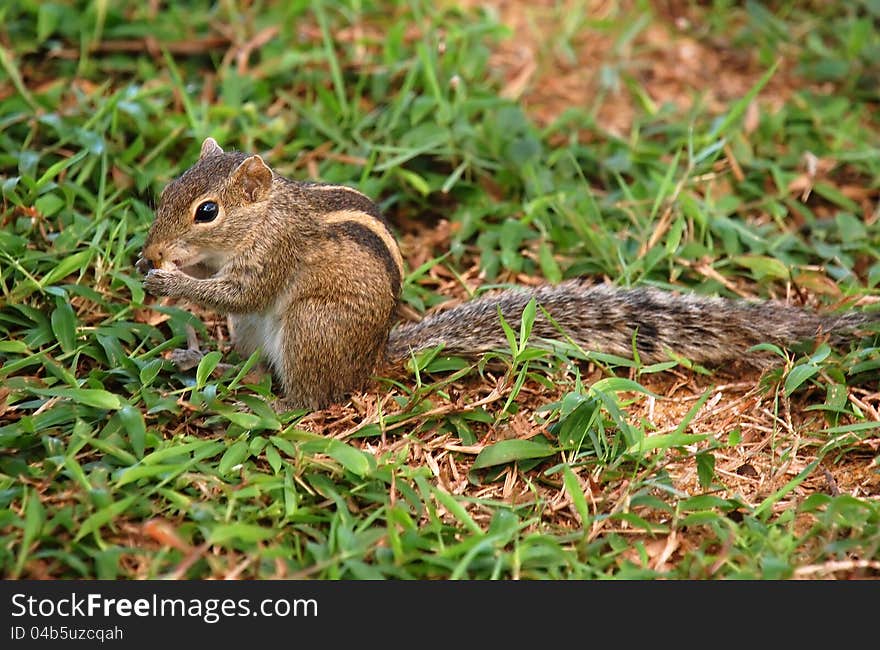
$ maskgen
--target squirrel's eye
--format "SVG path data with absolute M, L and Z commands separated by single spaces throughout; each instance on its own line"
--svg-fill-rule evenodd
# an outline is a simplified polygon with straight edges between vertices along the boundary
M 200 223 L 212 222 L 219 214 L 219 207 L 217 203 L 213 201 L 205 201 L 198 206 L 195 212 L 195 222 Z

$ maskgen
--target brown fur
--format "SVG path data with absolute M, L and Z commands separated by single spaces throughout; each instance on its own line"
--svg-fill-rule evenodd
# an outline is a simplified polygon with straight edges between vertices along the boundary
M 392 326 L 402 282 L 402 261 L 388 225 L 372 201 L 352 188 L 291 181 L 273 174 L 260 157 L 224 151 L 210 138 L 204 142 L 198 162 L 164 189 L 137 268 L 147 272 L 145 287 L 154 294 L 184 298 L 231 315 L 235 346 L 244 355 L 261 348 L 285 390 L 284 407 L 322 408 L 359 388 L 381 360 L 399 361 L 416 352 L 442 345 L 447 353 L 471 356 L 507 347 L 497 311 L 517 330 L 523 310 L 531 298 L 552 315 L 562 332 L 538 311 L 531 339 L 536 344 L 569 336 L 584 349 L 631 357 L 634 337 L 640 361 L 651 363 L 667 359 L 669 351 L 701 363 L 715 364 L 748 356 L 749 347 L 766 341 L 785 347 L 826 334 L 838 345 L 864 324 L 880 320 L 880 314 L 848 313 L 828 316 L 772 302 L 746 302 L 661 291 L 649 288 L 624 289 L 575 280 L 529 290 L 514 289 L 482 297 L 415 323 Z M 194 210 L 209 199 L 220 206 L 219 216 L 210 223 L 194 223 Z
M 319 408 L 341 398 L 362 384 L 383 355 L 402 281 L 396 262 L 376 234 L 389 229 L 371 200 L 351 189 L 294 182 L 272 174 L 258 156 L 224 152 L 211 139 L 205 141 L 199 161 L 164 190 L 138 266 L 148 271 L 144 286 L 152 293 L 188 299 L 231 315 L 235 346 L 244 355 L 261 347 L 283 386 L 287 406 Z M 194 223 L 194 209 L 205 200 L 215 200 L 222 209 L 214 223 Z M 372 230 L 353 220 L 324 224 L 322 216 L 345 209 L 359 213 Z

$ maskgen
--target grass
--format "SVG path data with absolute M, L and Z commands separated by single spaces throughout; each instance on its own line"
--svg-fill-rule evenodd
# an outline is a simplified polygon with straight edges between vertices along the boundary
M 614 281 L 710 294 L 772 297 L 826 309 L 875 302 L 880 278 L 880 129 L 876 121 L 880 51 L 876 3 L 714 2 L 672 13 L 670 2 L 542 3 L 492 11 L 420 0 L 205 3 L 19 2 L 0 8 L 0 164 L 3 197 L 0 236 L 0 565 L 7 578 L 288 577 L 339 578 L 779 578 L 877 577 L 880 573 L 879 350 L 867 340 L 853 350 L 785 352 L 763 376 L 736 366 L 709 371 L 681 361 L 651 366 L 565 346 L 549 353 L 529 346 L 530 317 L 508 325 L 511 351 L 472 363 L 431 353 L 375 379 L 369 390 L 323 412 L 276 415 L 269 407 L 273 382 L 228 350 L 224 319 L 203 310 L 147 297 L 134 267 L 159 190 L 195 160 L 202 139 L 211 134 L 225 147 L 258 152 L 283 175 L 355 185 L 378 201 L 400 236 L 409 270 L 403 302 L 418 311 L 498 285 L 545 282 L 585 274 Z M 165 356 L 185 343 L 189 325 L 211 352 L 193 371 L 178 372 Z

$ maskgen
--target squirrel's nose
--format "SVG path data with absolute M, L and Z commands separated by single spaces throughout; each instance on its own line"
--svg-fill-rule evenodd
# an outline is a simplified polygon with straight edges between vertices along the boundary
M 146 274 L 151 269 L 155 268 L 153 262 L 149 259 L 148 259 L 140 255 L 135 263 L 136 269 L 142 273 Z
M 163 258 L 163 253 L 162 248 L 154 243 L 148 243 L 143 249 L 136 264 L 137 269 L 144 273 L 152 269 L 161 267 Z

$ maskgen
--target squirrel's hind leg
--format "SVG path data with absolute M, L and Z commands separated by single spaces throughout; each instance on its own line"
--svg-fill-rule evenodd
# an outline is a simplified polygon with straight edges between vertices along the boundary
M 343 400 L 353 391 L 360 389 L 373 371 L 386 344 L 393 306 L 390 302 L 387 310 L 368 309 L 353 302 L 310 297 L 297 299 L 288 307 L 278 338 L 281 348 L 276 369 L 282 380 L 285 391 L 284 405 L 288 407 L 319 409 Z
M 199 346 L 198 338 L 195 329 L 190 325 L 185 326 L 187 337 L 187 347 L 173 349 L 168 358 L 180 372 L 185 372 L 197 367 L 206 354 Z M 222 372 L 232 367 L 232 364 L 220 363 L 215 368 L 215 373 Z

